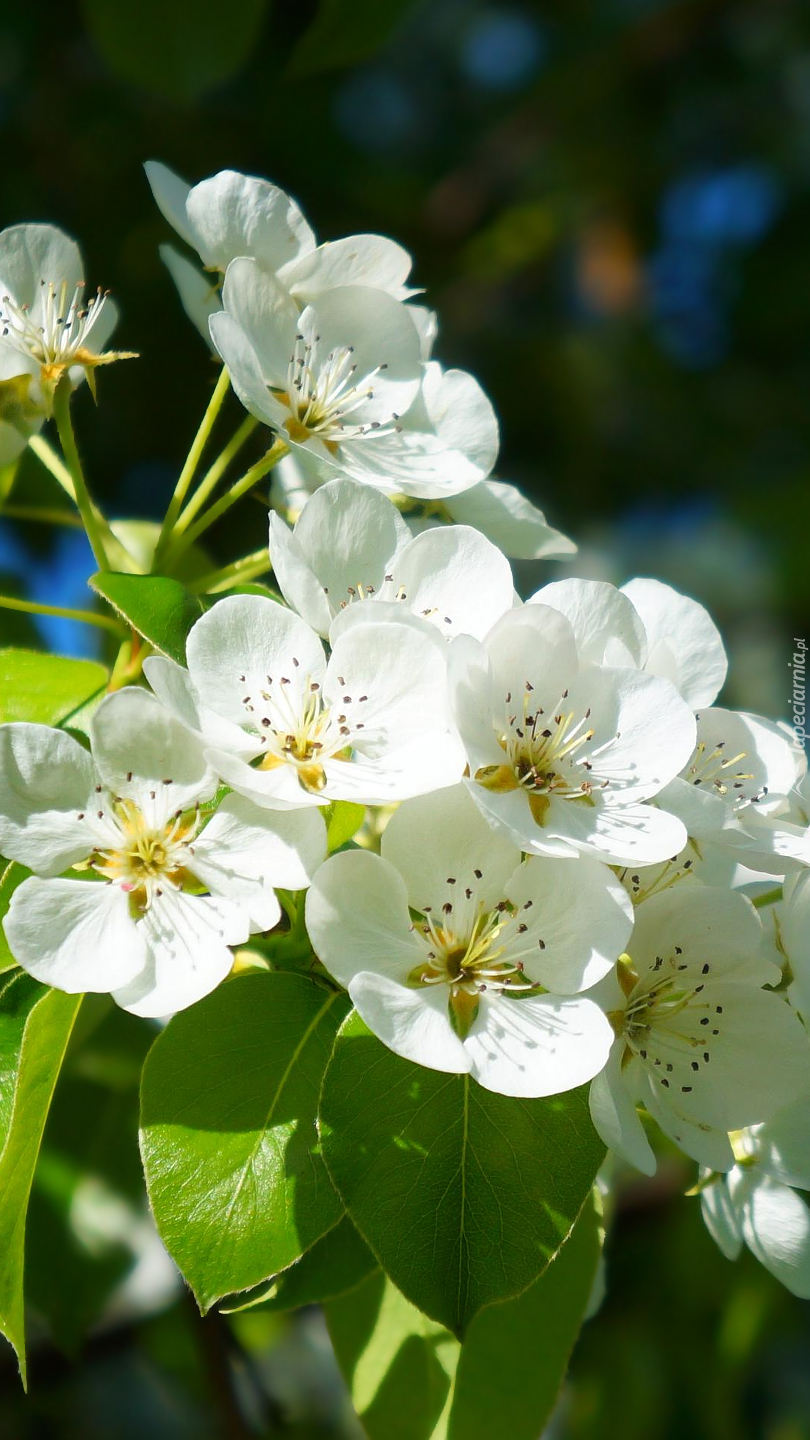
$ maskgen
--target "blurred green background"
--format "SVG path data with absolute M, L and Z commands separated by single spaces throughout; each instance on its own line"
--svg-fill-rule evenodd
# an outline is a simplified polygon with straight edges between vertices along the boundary
M 99 409 L 82 393 L 75 416 L 92 488 L 113 517 L 160 518 L 214 378 L 212 361 L 184 315 L 156 251 L 170 233 L 154 206 L 140 166 L 157 157 L 193 182 L 226 166 L 271 177 L 298 198 L 321 239 L 367 230 L 392 234 L 415 254 L 415 279 L 440 314 L 439 358 L 474 371 L 494 399 L 504 434 L 499 476 L 518 482 L 581 547 L 570 570 L 620 581 L 635 573 L 657 575 L 705 601 L 721 624 L 733 659 L 726 703 L 785 715 L 794 636 L 808 635 L 810 592 L 810 9 L 784 0 L 569 0 L 564 4 L 484 4 L 471 0 L 322 0 L 316 3 L 195 0 L 69 0 L 60 4 L 4 6 L 0 17 L 0 127 L 3 223 L 48 219 L 73 233 L 83 246 L 88 282 L 111 287 L 123 314 L 116 342 L 142 357 L 99 374 Z M 292 1322 L 264 1314 L 202 1325 L 156 1261 L 80 1351 L 81 1329 L 59 1309 L 78 1296 L 87 1323 L 131 1263 L 126 1246 L 75 1223 L 78 1180 L 69 1161 L 81 1130 L 89 1171 L 120 1195 L 138 1195 L 133 1063 L 112 1095 L 77 1057 L 52 1120 L 31 1230 L 32 1293 L 40 1302 L 30 1400 L 22 1402 L 10 1352 L 0 1351 L 1 1440 L 62 1440 L 354 1434 L 322 1324 L 314 1311 Z M 577 1440 L 799 1440 L 810 1435 L 810 1307 L 785 1294 L 749 1258 L 729 1266 L 703 1231 L 688 1171 L 671 1170 L 623 1194 L 608 1249 L 608 1299 L 581 1339 L 553 1436 Z M 91 563 L 81 532 L 0 517 L 0 587 L 7 593 L 81 607 Z M 91 654 L 99 632 L 3 614 L 0 640 Z M 223 561 L 263 543 L 266 521 L 261 505 L 247 499 L 214 534 L 212 557 Z M 19 503 L 58 505 L 54 485 L 29 455 L 12 498 Z M 564 571 L 550 565 L 517 567 L 525 593 Z M 42 1277 L 59 1272 L 63 1295 L 49 1306 Z M 543 1335 L 530 1335 L 519 1363 L 528 1365 Z M 78 1279 L 85 1254 L 95 1256 L 91 1279 Z

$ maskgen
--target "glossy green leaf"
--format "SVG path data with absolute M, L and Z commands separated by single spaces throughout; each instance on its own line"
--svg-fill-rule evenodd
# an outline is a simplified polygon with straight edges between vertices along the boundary
M 176 580 L 160 576 L 141 576 L 112 572 L 100 572 L 89 579 L 90 586 L 111 604 L 114 610 L 157 650 L 183 666 L 186 658 L 185 646 L 188 632 L 203 612 L 202 604 Z
M 31 872 L 16 862 L 0 861 L 0 974 L 7 971 L 17 964 L 6 940 L 3 924 L 14 891 Z
M 330 807 L 327 820 L 327 840 L 328 852 L 332 854 L 351 840 L 360 828 L 365 818 L 366 809 L 364 805 L 346 801 L 337 801 Z
M 326 1163 L 351 1219 L 395 1284 L 424 1312 L 461 1336 L 481 1307 L 520 1293 L 539 1276 L 568 1235 L 587 1197 L 605 1150 L 589 1118 L 586 1088 L 546 1099 L 523 1100 L 492 1094 L 466 1076 L 450 1075 L 416 1066 L 387 1050 L 354 1014 L 344 1023 L 324 1079 L 319 1120 Z
M 462 1347 L 451 1333 L 414 1307 L 383 1272 L 377 1272 L 348 1294 L 325 1304 L 325 1316 L 335 1355 L 348 1386 L 355 1409 L 370 1440 L 444 1440 L 452 1398 L 453 1379 Z M 490 1440 L 508 1436 L 508 1430 L 497 1428 L 491 1432 Z
M 553 1409 L 588 1302 L 600 1252 L 602 1222 L 592 1201 L 588 1201 L 568 1240 L 542 1276 L 520 1296 L 483 1309 L 472 1322 L 463 1344 L 409 1303 L 382 1273 L 373 1276 L 353 1291 L 326 1304 L 325 1314 L 336 1357 L 352 1394 L 354 1404 L 370 1440 L 492 1440 L 503 1435 L 510 1440 L 538 1440 Z
M 26 1380 L 23 1283 L 26 1218 L 32 1180 L 51 1099 L 81 998 L 36 985 L 26 974 L 7 980 L 0 996 L 0 1013 L 5 1021 L 0 1042 L 4 1047 L 1 1063 L 3 1092 L 13 1096 L 7 1112 L 3 1147 L 0 1153 L 0 1329 L 17 1353 L 23 1384 Z
M 338 1027 L 348 1008 L 347 999 L 308 978 L 288 972 L 256 972 L 234 977 L 197 1005 L 176 1016 L 156 1042 L 145 1064 L 142 1082 L 141 1147 L 152 1208 L 161 1238 L 205 1311 L 219 1298 L 257 1285 L 291 1265 L 341 1218 L 342 1208 L 321 1158 L 315 1122 L 318 1092 Z
M 551 1265 L 528 1290 L 513 1299 L 484 1309 L 473 1321 L 461 1350 L 447 1427 L 447 1440 L 490 1440 L 497 1435 L 509 1436 L 509 1440 L 535 1440 L 543 1433 L 559 1394 L 571 1353 L 581 1327 L 595 1277 L 602 1243 L 601 1218 L 592 1200 L 588 1201 L 569 1237 Z M 526 1360 L 515 1374 L 516 1356 Z
M 93 661 L 73 659 L 28 650 L 4 649 L 0 651 L 0 722 L 25 721 L 54 725 L 64 724 L 93 698 L 102 695 L 109 674 L 103 666 Z
M 379 1268 L 376 1260 L 346 1215 L 296 1262 L 239 1304 L 220 1306 L 224 1313 L 232 1313 L 260 1305 L 265 1309 L 276 1312 L 293 1310 L 308 1305 L 325 1302 L 354 1288 Z
M 83 0 L 82 7 L 85 23 L 97 47 L 115 77 L 175 101 L 192 101 L 231 78 L 245 64 L 266 13 L 266 0 L 230 0 L 226 12 L 216 0 L 142 0 L 136 5 L 121 4 L 119 0 Z
M 380 4 L 378 0 L 353 0 L 350 6 L 343 0 L 320 0 L 317 16 L 297 44 L 290 61 L 290 73 L 296 78 L 313 75 L 359 63 L 373 56 L 389 42 L 400 25 L 414 7 L 414 0 L 387 0 L 387 4 Z

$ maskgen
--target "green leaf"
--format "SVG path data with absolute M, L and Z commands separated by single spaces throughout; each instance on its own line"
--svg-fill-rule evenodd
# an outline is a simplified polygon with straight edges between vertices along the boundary
M 462 1347 L 446 1328 L 427 1318 L 401 1294 L 386 1275 L 379 1271 L 348 1294 L 325 1304 L 325 1318 L 337 1360 L 351 1393 L 353 1405 L 370 1440 L 443 1440 L 451 1402 L 453 1380 Z M 508 1436 L 508 1431 L 497 1426 L 488 1439 Z M 513 1373 L 515 1361 L 512 1356 L 508 1374 Z
M 392 39 L 397 29 L 414 6 L 414 0 L 387 0 L 387 4 L 380 4 L 378 0 L 353 0 L 350 6 L 343 0 L 320 0 L 317 16 L 298 42 L 289 63 L 289 73 L 296 79 L 359 63 L 372 57 Z
M 509 1440 L 535 1440 L 543 1433 L 557 1399 L 590 1296 L 600 1254 L 602 1238 L 601 1219 L 592 1200 L 587 1203 L 569 1238 L 551 1265 L 527 1291 L 513 1299 L 484 1309 L 473 1321 L 461 1350 L 447 1429 L 447 1440 L 490 1440 L 497 1435 L 509 1436 Z M 516 1357 L 525 1356 L 528 1363 L 516 1365 Z
M 338 1027 L 348 1008 L 348 999 L 306 977 L 286 972 L 257 972 L 234 977 L 200 1003 L 175 1017 L 157 1040 L 145 1064 L 142 1083 L 141 1147 L 150 1198 L 159 1233 L 205 1312 L 218 1299 L 256 1285 L 290 1266 L 341 1218 L 342 1208 L 321 1158 L 315 1124 L 317 1095 Z
M 0 653 L 0 722 L 26 721 L 52 725 L 63 724 L 91 699 L 100 695 L 107 683 L 108 673 L 103 666 L 93 661 L 73 659 L 32 651 L 16 649 L 2 649 Z
M 12 895 L 18 887 L 32 872 L 15 862 L 0 861 L 0 898 L 0 974 L 14 967 L 17 963 L 8 945 L 2 923 L 8 911 Z
M 514 1299 L 487 1307 L 474 1318 L 463 1344 L 411 1305 L 382 1273 L 373 1276 L 350 1293 L 325 1304 L 326 1319 L 338 1363 L 351 1390 L 353 1402 L 370 1440 L 491 1440 L 502 1435 L 511 1440 L 538 1440 L 555 1403 L 590 1295 L 601 1246 L 601 1222 L 594 1203 L 590 1200 L 555 1260 L 529 1289 Z
M 327 824 L 327 837 L 328 853 L 333 853 L 352 839 L 363 823 L 366 811 L 364 805 L 346 801 L 337 801 L 329 808 Z
M 202 603 L 174 579 L 160 576 L 139 576 L 113 572 L 100 572 L 89 579 L 90 587 L 109 602 L 115 611 L 158 651 L 182 665 L 186 663 L 186 639 L 190 629 L 203 613 Z
M 265 1309 L 273 1312 L 293 1310 L 308 1305 L 325 1302 L 354 1288 L 379 1268 L 376 1260 L 346 1215 L 295 1263 L 240 1304 L 220 1307 L 224 1313 L 233 1313 L 260 1305 Z
M 231 78 L 245 63 L 257 38 L 266 10 L 266 0 L 229 0 L 226 12 L 217 0 L 142 0 L 136 5 L 121 4 L 119 0 L 81 0 L 85 24 L 103 58 L 117 78 L 177 101 L 192 101 Z
M 26 975 L 17 976 L 5 983 L 0 1001 L 0 1012 L 5 1018 L 2 1062 L 4 1095 L 12 1094 L 0 1160 L 0 1329 L 17 1352 L 22 1381 L 26 1384 L 23 1283 L 25 1230 L 29 1195 L 48 1110 L 67 1044 L 82 998 L 39 986 Z
M 46 988 L 26 973 L 18 970 L 13 976 L 5 975 L 0 980 L 0 1155 L 8 1137 L 10 1127 L 24 1031 L 31 1011 L 47 992 Z
M 424 1312 L 461 1336 L 480 1308 L 525 1290 L 548 1265 L 575 1223 L 605 1152 L 589 1118 L 586 1087 L 547 1099 L 523 1100 L 492 1094 L 466 1076 L 450 1075 L 416 1066 L 387 1050 L 354 1014 L 344 1022 L 324 1079 L 319 1119 L 325 1161 L 351 1219 L 395 1284 Z

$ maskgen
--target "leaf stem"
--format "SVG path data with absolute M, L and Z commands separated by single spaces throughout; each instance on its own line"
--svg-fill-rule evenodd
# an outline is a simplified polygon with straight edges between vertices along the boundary
M 230 378 L 227 369 L 223 366 L 199 427 L 182 468 L 163 521 L 154 554 L 152 570 L 155 572 L 169 544 L 173 529 L 184 499 L 201 459 L 204 450 L 230 385 Z
M 87 487 L 76 443 L 70 413 L 70 382 L 66 375 L 56 386 L 53 403 L 53 413 L 63 453 L 72 483 L 77 506 L 98 567 L 104 572 L 110 569 L 100 530 Z
M 44 436 L 40 435 L 34 435 L 29 438 L 28 446 L 74 502 L 76 498 L 75 490 L 70 472 L 62 459 L 56 452 Z
M 267 453 L 227 490 L 223 496 L 197 519 L 184 534 L 179 537 L 169 553 L 169 559 L 173 564 L 194 542 L 204 532 L 229 509 L 248 493 L 288 452 L 289 446 L 278 437 Z
M 80 518 L 71 511 L 52 508 L 46 508 L 13 504 L 0 505 L 0 518 L 8 518 L 32 522 L 66 526 L 72 528 L 84 529 Z
M 207 471 L 196 490 L 179 516 L 174 527 L 174 535 L 183 533 L 207 501 L 230 463 L 259 424 L 253 416 L 247 416 L 223 450 Z
M 52 616 L 79 621 L 105 629 L 120 637 L 123 633 L 123 627 L 115 620 L 110 617 L 91 611 L 52 606 L 35 602 L 21 600 L 11 597 L 0 596 L 0 609 L 47 616 Z
M 187 587 L 193 594 L 214 593 L 227 588 L 234 582 L 254 580 L 271 569 L 267 547 L 264 548 L 218 569 L 210 572 L 197 579 Z
M 40 462 L 56 480 L 74 504 L 77 504 L 77 497 L 72 477 L 62 458 L 42 435 L 36 435 L 29 438 L 28 445 Z M 107 543 L 116 544 L 116 539 L 108 523 L 96 505 L 91 502 L 93 515 L 98 526 Z M 4 507 L 4 513 L 10 513 L 10 507 Z M 80 516 L 76 523 L 83 528 Z

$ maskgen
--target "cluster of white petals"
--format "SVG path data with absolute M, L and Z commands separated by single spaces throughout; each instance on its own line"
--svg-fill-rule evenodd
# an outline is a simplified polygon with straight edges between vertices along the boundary
M 20 456 L 31 434 L 36 433 L 52 410 L 54 390 L 64 376 L 73 387 L 85 378 L 93 385 L 95 367 L 125 356 L 119 353 L 103 351 L 117 321 L 116 308 L 105 291 L 87 289 L 81 255 L 75 242 L 57 228 L 46 224 L 15 225 L 0 232 L 0 467 Z
M 286 925 L 276 891 L 308 893 L 294 901 L 323 981 L 345 988 L 364 1023 L 398 1056 L 513 1097 L 550 1096 L 590 1082 L 592 1122 L 611 1151 L 647 1174 L 656 1168 L 652 1122 L 698 1165 L 705 1221 L 726 1255 L 746 1245 L 798 1294 L 810 1295 L 810 1211 L 794 1190 L 809 1187 L 807 1109 L 810 1082 L 810 792 L 805 759 L 786 725 L 716 705 L 728 668 L 720 633 L 702 605 L 654 579 L 552 581 L 522 602 L 507 558 L 561 557 L 574 549 L 515 488 L 491 478 L 499 437 L 492 405 L 474 379 L 431 358 L 437 323 L 409 286 L 410 256 L 390 239 L 367 234 L 319 244 L 296 202 L 271 183 L 225 171 L 191 188 L 158 163 L 146 168 L 159 207 L 201 264 L 167 248 L 163 255 L 189 315 L 221 358 L 242 405 L 284 443 L 271 494 L 269 557 L 281 597 L 235 593 L 213 603 L 187 634 L 186 666 L 154 652 L 144 662 L 147 685 L 112 693 L 92 715 L 89 750 L 68 734 L 35 724 L 0 725 L 0 852 L 32 872 L 15 890 L 4 925 L 13 956 L 36 978 L 68 991 L 106 991 L 132 1012 L 158 1018 L 197 1002 L 232 971 L 234 949 Z M 0 234 L 0 459 L 47 414 L 55 383 L 92 376 L 115 316 L 104 296 L 84 307 L 79 252 L 59 231 L 36 225 Z M 371 808 L 356 840 L 327 855 L 326 817 L 340 801 Z

